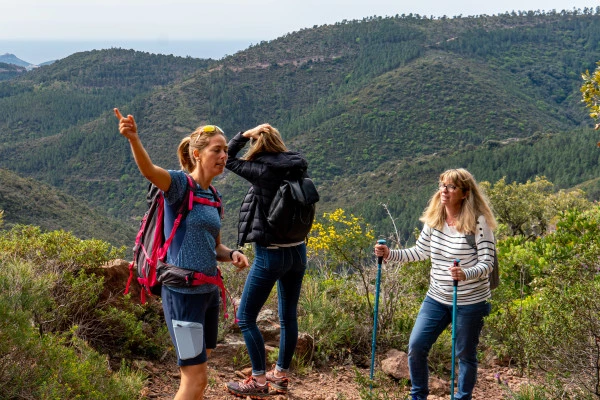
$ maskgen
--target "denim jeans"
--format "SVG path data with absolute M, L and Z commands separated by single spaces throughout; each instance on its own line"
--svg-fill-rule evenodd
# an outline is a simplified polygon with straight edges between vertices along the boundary
M 411 394 L 413 399 L 425 400 L 429 392 L 428 385 L 428 354 L 433 344 L 446 327 L 452 322 L 452 305 L 446 305 L 434 300 L 427 296 L 423 302 L 409 340 L 408 360 L 412 385 Z M 455 348 L 459 366 L 458 379 L 458 389 L 455 395 L 456 400 L 470 400 L 477 376 L 477 347 L 485 316 L 489 315 L 491 307 L 488 301 L 474 304 L 458 306 L 456 316 L 456 341 Z
M 278 310 L 280 322 L 280 342 L 277 369 L 281 371 L 288 371 L 296 347 L 298 335 L 297 308 L 300 295 L 302 282 L 306 268 L 306 245 L 303 243 L 293 247 L 269 248 L 254 244 L 255 257 L 245 284 L 237 314 L 238 323 L 244 338 L 252 364 L 252 375 L 263 375 L 266 371 L 266 358 L 264 341 L 256 323 L 259 312 L 268 298 L 273 287 L 277 282 L 278 304 Z

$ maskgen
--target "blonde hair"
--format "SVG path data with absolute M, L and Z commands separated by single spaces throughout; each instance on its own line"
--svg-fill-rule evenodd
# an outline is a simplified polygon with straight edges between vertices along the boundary
M 488 198 L 479 186 L 472 174 L 465 169 L 449 169 L 439 175 L 439 182 L 451 182 L 465 194 L 455 226 L 456 230 L 463 233 L 475 234 L 477 219 L 481 214 L 485 217 L 486 223 L 493 231 L 497 226 L 496 220 L 490 207 Z M 439 189 L 431 198 L 425 210 L 419 220 L 435 229 L 442 230 L 447 216 L 445 207 L 441 203 L 441 194 Z
M 275 153 L 286 152 L 287 148 L 283 140 L 279 131 L 275 127 L 271 127 L 260 132 L 260 135 L 258 139 L 250 141 L 250 146 L 248 150 L 241 159 L 250 161 L 255 158 L 260 152 Z
M 193 154 L 194 149 L 201 151 L 207 147 L 211 138 L 218 135 L 226 136 L 220 128 L 215 125 L 205 125 L 199 127 L 187 137 L 183 138 L 179 144 L 177 153 L 180 165 L 182 169 L 190 173 L 195 169 L 197 162 Z

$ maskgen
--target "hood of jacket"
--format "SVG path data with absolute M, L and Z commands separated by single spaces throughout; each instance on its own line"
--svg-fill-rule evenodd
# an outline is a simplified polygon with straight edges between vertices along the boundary
M 281 170 L 288 171 L 296 175 L 302 175 L 308 170 L 308 163 L 306 159 L 300 155 L 300 153 L 293 151 L 287 151 L 289 152 L 273 153 L 261 153 L 257 155 L 253 161 L 261 162 L 262 163 L 269 168 L 275 170 Z

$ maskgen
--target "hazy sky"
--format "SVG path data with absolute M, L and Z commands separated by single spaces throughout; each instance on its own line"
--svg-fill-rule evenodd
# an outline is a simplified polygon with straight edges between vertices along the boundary
M 274 39 L 284 34 L 313 26 L 372 16 L 389 16 L 412 13 L 429 16 L 490 15 L 516 10 L 570 10 L 574 8 L 595 7 L 600 6 L 600 0 L 585 1 L 581 0 L 431 0 L 427 1 L 407 0 L 239 0 L 22 0 L 0 0 L 0 41 L 22 40 L 117 41 L 147 40 L 168 46 L 170 41 L 189 40 L 197 41 L 232 40 L 247 44 Z M 11 51 L 0 46 L 0 54 Z

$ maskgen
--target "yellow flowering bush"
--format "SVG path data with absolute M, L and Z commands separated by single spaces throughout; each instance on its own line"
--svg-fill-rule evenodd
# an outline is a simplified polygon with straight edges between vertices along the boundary
M 322 219 L 314 224 L 308 241 L 307 251 L 309 258 L 322 266 L 338 267 L 345 266 L 356 268 L 365 256 L 372 253 L 371 249 L 374 243 L 374 233 L 372 228 L 365 222 L 363 218 L 348 214 L 342 209 L 337 209 L 330 213 L 324 213 Z
M 600 62 L 596 62 L 598 66 L 592 74 L 587 70 L 581 75 L 584 82 L 580 89 L 582 95 L 582 99 L 589 111 L 589 116 L 597 122 L 600 116 Z M 596 130 L 600 129 L 600 124 L 596 123 L 595 128 Z

